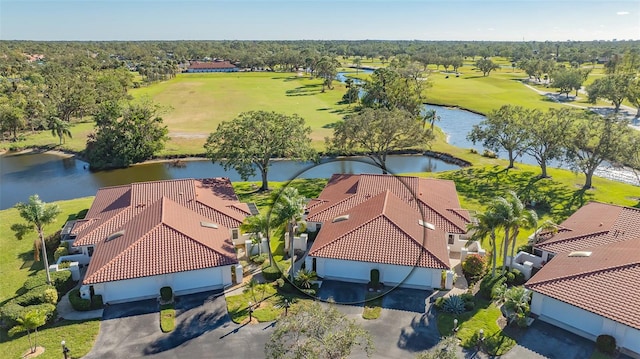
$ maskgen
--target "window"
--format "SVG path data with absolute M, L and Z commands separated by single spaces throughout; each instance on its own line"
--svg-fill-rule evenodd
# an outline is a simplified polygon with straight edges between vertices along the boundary
M 537 249 L 534 249 L 533 253 L 535 256 L 542 257 L 543 255 L 543 254 L 542 250 L 535 248 Z
M 448 236 L 448 244 L 452 244 L 450 245 L 454 244 L 454 239 L 455 239 L 454 235 L 450 234 Z
M 238 229 L 232 229 L 232 239 L 236 240 L 236 238 L 237 240 L 239 236 L 238 232 Z
M 88 253 L 88 256 L 91 257 L 92 257 L 92 256 L 94 252 L 94 248 L 93 246 L 89 246 L 87 249 Z
M 555 255 L 556 254 L 549 253 L 547 257 L 547 262 L 549 262 Z

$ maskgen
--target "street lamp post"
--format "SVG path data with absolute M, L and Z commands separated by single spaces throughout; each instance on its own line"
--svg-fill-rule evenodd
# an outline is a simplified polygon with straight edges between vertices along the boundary
M 248 303 L 249 307 L 248 305 L 249 317 L 249 322 L 253 321 L 252 320 L 252 313 L 253 311 L 252 302 L 250 302 Z
M 67 348 L 66 343 L 63 339 L 61 342 L 63 357 L 64 355 L 64 359 L 69 359 L 68 353 L 69 355 L 70 350 Z
M 290 306 L 290 304 L 288 300 L 286 298 L 284 301 L 285 315 L 286 317 L 288 313 L 288 309 Z
M 453 322 L 454 325 L 453 332 L 457 332 L 458 330 L 458 319 L 454 319 Z

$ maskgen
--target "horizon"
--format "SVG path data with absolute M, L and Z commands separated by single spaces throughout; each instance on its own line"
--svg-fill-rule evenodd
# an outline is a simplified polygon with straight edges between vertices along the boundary
M 476 41 L 497 42 L 636 41 L 640 39 L 640 2 L 621 0 L 614 1 L 572 0 L 546 1 L 522 0 L 509 1 L 463 0 L 446 1 L 434 0 L 379 0 L 367 2 L 362 0 L 242 0 L 184 1 L 180 0 L 92 1 L 68 0 L 0 0 L 0 40 L 15 41 L 335 41 Z

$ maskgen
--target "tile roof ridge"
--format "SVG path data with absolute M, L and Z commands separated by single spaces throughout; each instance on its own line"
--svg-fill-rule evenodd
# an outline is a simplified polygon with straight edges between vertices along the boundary
M 151 228 L 148 232 L 134 240 L 127 247 L 120 251 L 117 255 L 113 256 L 110 260 L 105 263 L 99 268 L 92 272 L 90 276 L 83 279 L 83 283 L 86 282 L 90 282 L 90 279 L 96 276 L 100 272 L 104 270 L 108 266 L 123 256 L 133 247 L 140 241 L 148 235 L 162 224 L 162 222 L 159 222 Z M 95 249 L 99 250 L 99 246 Z
M 638 261 L 629 263 L 618 264 L 590 270 L 587 270 L 560 277 L 556 277 L 540 281 L 535 282 L 530 284 L 527 281 L 526 285 L 527 287 L 532 286 L 536 286 L 543 285 L 556 282 L 563 280 L 569 280 L 573 279 L 587 275 L 593 275 L 629 267 L 629 268 L 638 266 L 640 268 L 640 258 Z
M 432 206 L 427 203 L 423 200 L 423 199 L 419 198 L 417 199 L 424 205 L 436 213 L 443 219 L 448 223 L 455 227 L 456 228 L 464 232 L 466 232 L 466 227 L 464 228 L 461 227 L 452 221 L 446 216 L 441 213 L 441 212 L 437 210 Z M 423 216 L 423 214 L 421 210 L 419 210 L 421 216 Z M 449 208 L 445 209 L 449 211 Z
M 347 196 L 336 202 L 335 202 L 313 214 L 312 216 L 317 216 L 326 212 L 340 204 L 341 204 L 356 197 L 364 197 L 368 199 L 373 197 L 375 196 L 371 196 L 367 198 L 367 196 L 362 194 L 355 193 L 348 196 Z M 324 201 L 325 203 L 329 203 L 331 201 L 325 200 Z
M 548 239 L 538 243 L 533 246 L 542 247 L 548 245 L 580 240 L 592 236 L 608 234 L 611 230 L 602 230 L 604 231 L 593 232 L 587 233 L 577 236 L 552 240 L 553 236 Z M 575 230 L 567 229 L 568 231 L 572 232 Z

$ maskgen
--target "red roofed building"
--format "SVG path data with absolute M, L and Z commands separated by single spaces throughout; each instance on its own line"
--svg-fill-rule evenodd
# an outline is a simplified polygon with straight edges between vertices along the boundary
M 617 346 L 635 357 L 640 357 L 640 209 L 593 202 L 581 208 L 561 224 L 557 233 L 544 233 L 534 249 L 552 259 L 526 283 L 526 287 L 533 291 L 531 307 L 531 312 L 546 321 L 592 340 L 605 333 L 616 338 Z
M 470 222 L 469 212 L 460 208 L 454 183 L 444 180 L 371 174 L 351 175 L 339 174 L 332 177 L 317 199 L 310 201 L 307 207 L 308 212 L 306 219 L 310 230 L 319 232 L 307 256 L 305 267 L 314 270 L 323 278 L 359 282 L 370 282 L 372 269 L 380 272 L 380 281 L 385 284 L 424 289 L 440 287 L 442 272 L 450 269 L 449 252 L 452 246 L 456 246 L 466 232 L 466 224 Z
M 146 182 L 100 189 L 84 220 L 76 221 L 70 232 L 74 248 L 79 249 L 90 261 L 82 284 L 85 295 L 91 291 L 102 296 L 105 303 L 122 302 L 157 297 L 161 287 L 170 286 L 175 293 L 182 294 L 221 288 L 231 283 L 232 271 L 238 262 L 232 238 L 238 238 L 238 229 L 245 217 L 251 214 L 248 205 L 239 202 L 229 180 L 225 178 L 191 179 Z
M 191 62 L 187 70 L 188 73 L 211 72 L 236 72 L 240 70 L 228 61 L 224 61 L 202 62 L 195 61 Z

